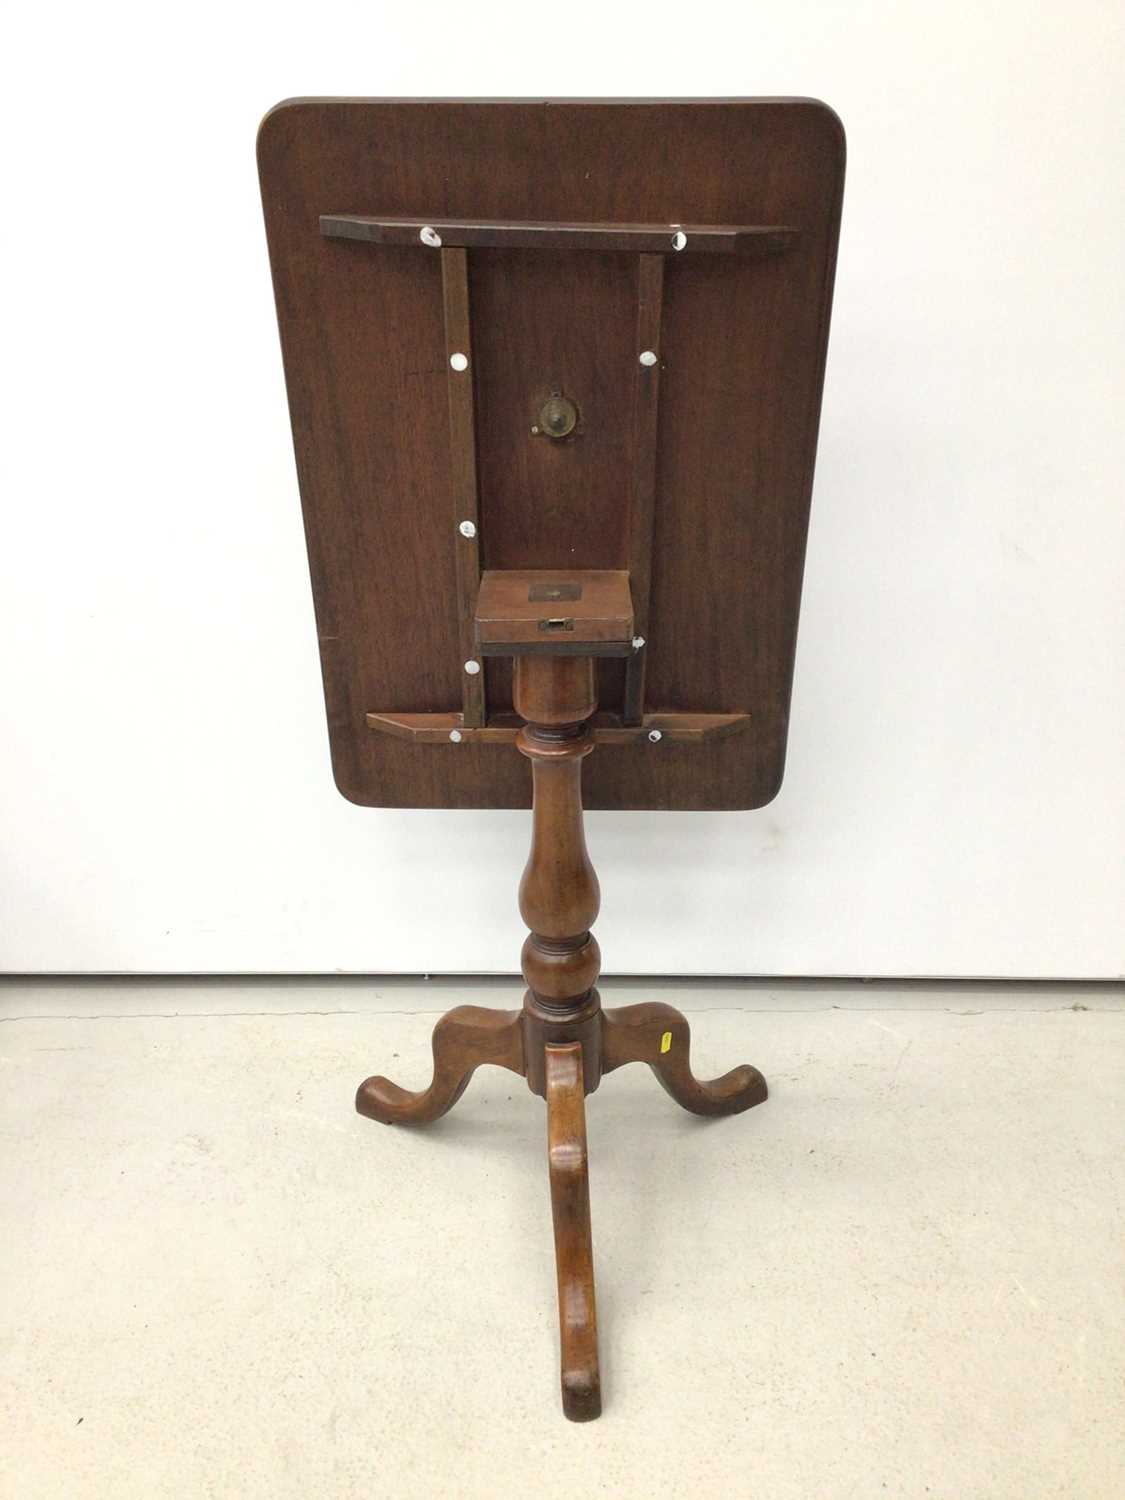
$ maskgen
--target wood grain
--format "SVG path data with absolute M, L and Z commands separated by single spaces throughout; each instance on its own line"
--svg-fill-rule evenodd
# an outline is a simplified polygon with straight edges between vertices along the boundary
M 519 757 L 493 754 L 487 742 L 463 742 L 455 756 L 367 728 L 367 713 L 448 713 L 462 706 L 464 649 L 452 523 L 457 515 L 458 464 L 450 440 L 441 251 L 325 236 L 320 216 L 436 217 L 448 223 L 783 226 L 794 231 L 783 254 L 663 253 L 664 285 L 645 704 L 647 712 L 751 715 L 745 731 L 640 753 L 634 741 L 603 746 L 588 768 L 586 802 L 593 808 L 741 808 L 769 802 L 781 780 L 843 179 L 844 141 L 837 117 L 816 101 L 416 101 L 291 99 L 267 115 L 258 139 L 261 184 L 316 609 L 334 777 L 343 795 L 368 806 L 527 807 L 531 781 Z M 638 254 L 619 248 L 541 248 L 464 246 L 470 305 L 481 567 L 629 568 Z M 578 407 L 579 428 L 563 442 L 531 435 L 541 403 L 557 390 Z M 598 667 L 603 709 L 620 713 L 625 683 L 621 662 Z M 509 670 L 489 666 L 489 714 L 510 708 Z

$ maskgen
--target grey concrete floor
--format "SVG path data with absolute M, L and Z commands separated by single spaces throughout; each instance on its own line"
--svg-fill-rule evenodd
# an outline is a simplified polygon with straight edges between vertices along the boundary
M 353 1088 L 364 1073 L 383 1070 L 415 1088 L 428 1078 L 430 1026 L 449 1004 L 518 1004 L 515 981 L 165 981 L 9 982 L 0 991 L 4 1150 L 0 1332 L 0 1494 L 13 1500 L 306 1497 L 680 1497 L 1119 1500 L 1125 1493 L 1125 1259 L 1122 1240 L 1125 995 L 1121 988 L 606 982 L 606 1004 L 665 997 L 692 1017 L 696 1070 L 706 1077 L 748 1059 L 767 1073 L 771 1101 L 741 1117 L 704 1123 L 679 1111 L 643 1067 L 616 1072 L 588 1102 L 605 1412 L 599 1423 L 573 1427 L 558 1412 L 556 1307 L 542 1106 L 513 1075 L 485 1069 L 445 1120 L 418 1131 L 382 1128 L 352 1113 Z

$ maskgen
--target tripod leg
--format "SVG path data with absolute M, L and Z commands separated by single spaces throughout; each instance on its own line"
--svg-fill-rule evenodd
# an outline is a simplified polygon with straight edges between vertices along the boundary
M 637 1060 L 648 1064 L 666 1091 L 684 1108 L 699 1115 L 717 1116 L 741 1112 L 766 1100 L 768 1094 L 766 1083 L 758 1069 L 742 1064 L 714 1081 L 706 1082 L 695 1079 L 690 1066 L 690 1028 L 682 1013 L 664 1003 L 644 1003 L 603 1011 L 602 1073 Z
M 556 1252 L 560 1325 L 562 1402 L 565 1416 L 572 1421 L 586 1421 L 600 1416 L 601 1404 L 590 1215 L 582 1050 L 581 1043 L 545 1046 L 545 1063 L 549 1169 Z
M 520 1012 L 502 1012 L 474 1006 L 460 1006 L 448 1012 L 438 1022 L 431 1037 L 435 1071 L 429 1089 L 411 1093 L 381 1076 L 368 1078 L 357 1090 L 356 1107 L 359 1113 L 385 1124 L 416 1124 L 432 1122 L 448 1111 L 459 1099 L 476 1068 L 484 1063 L 501 1066 L 524 1075 L 523 1025 Z

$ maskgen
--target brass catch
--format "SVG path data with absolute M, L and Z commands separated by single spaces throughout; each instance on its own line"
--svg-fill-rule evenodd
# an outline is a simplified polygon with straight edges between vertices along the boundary
M 561 394 L 555 393 L 548 398 L 540 409 L 537 426 L 533 429 L 533 433 L 559 439 L 567 437 L 575 430 L 579 417 L 578 410 L 574 402 Z

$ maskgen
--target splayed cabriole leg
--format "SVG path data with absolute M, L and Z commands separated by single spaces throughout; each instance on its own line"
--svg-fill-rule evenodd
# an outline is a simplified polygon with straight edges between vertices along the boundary
M 761 1072 L 749 1065 L 740 1065 L 719 1078 L 708 1082 L 696 1079 L 690 1067 L 690 1028 L 684 1016 L 672 1006 L 654 1002 L 607 1010 L 602 1013 L 602 1068 L 603 1074 L 631 1062 L 646 1062 L 670 1096 L 682 1107 L 698 1115 L 718 1116 L 742 1112 L 766 1100 L 769 1092 Z
M 385 1124 L 419 1124 L 434 1121 L 456 1104 L 476 1068 L 487 1063 L 524 1074 L 522 1015 L 518 1012 L 500 1012 L 474 1006 L 461 1006 L 450 1011 L 436 1024 L 432 1039 L 434 1074 L 429 1089 L 411 1093 L 381 1076 L 366 1079 L 356 1093 L 357 1112 Z
M 561 1354 L 561 1386 L 564 1414 L 572 1421 L 585 1421 L 600 1416 L 601 1404 L 591 1232 L 582 1047 L 579 1043 L 544 1048 L 548 1133 L 548 1156 L 557 1271 Z

